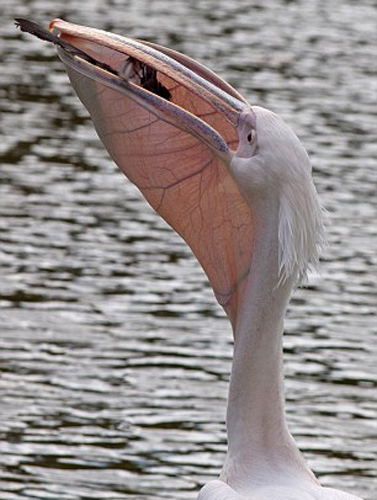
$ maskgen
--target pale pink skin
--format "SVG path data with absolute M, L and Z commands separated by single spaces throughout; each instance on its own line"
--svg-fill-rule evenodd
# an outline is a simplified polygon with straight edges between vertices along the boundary
M 290 145 L 298 168 L 309 168 L 306 154 L 298 140 L 282 120 L 263 108 L 251 106 L 233 89 L 216 75 L 186 56 L 153 44 L 138 42 L 101 31 L 54 20 L 49 27 L 68 42 L 119 71 L 128 82 L 58 50 L 75 90 L 89 111 L 99 136 L 117 165 L 140 190 L 150 204 L 190 246 L 207 275 L 216 296 L 231 321 L 235 342 L 227 414 L 228 452 L 220 479 L 209 483 L 199 493 L 200 500 L 225 500 L 247 498 L 253 500 L 360 500 L 350 494 L 322 487 L 307 466 L 288 429 L 285 421 L 282 366 L 282 339 L 284 315 L 296 276 L 280 281 L 279 276 L 278 220 L 279 215 L 278 192 L 284 179 L 284 160 L 279 157 L 280 145 Z M 158 80 L 172 93 L 170 102 L 141 89 L 129 61 L 130 56 L 158 70 Z

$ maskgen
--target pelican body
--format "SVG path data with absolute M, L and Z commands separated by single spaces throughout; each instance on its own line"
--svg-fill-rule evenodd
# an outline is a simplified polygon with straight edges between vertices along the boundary
M 284 317 L 293 288 L 305 278 L 309 267 L 318 265 L 318 254 L 323 242 L 322 210 L 312 179 L 310 161 L 304 148 L 289 126 L 276 114 L 259 106 L 251 105 L 235 90 L 215 74 L 191 58 L 167 48 L 55 19 L 47 32 L 26 20 L 16 20 L 22 29 L 55 44 L 75 91 L 89 112 L 99 136 L 114 161 L 130 181 L 135 184 L 152 207 L 189 245 L 207 275 L 215 296 L 229 318 L 234 335 L 234 352 L 227 407 L 228 450 L 220 477 L 204 486 L 199 493 L 199 500 L 361 500 L 350 494 L 322 486 L 306 464 L 287 427 L 285 416 L 282 362 L 282 341 Z

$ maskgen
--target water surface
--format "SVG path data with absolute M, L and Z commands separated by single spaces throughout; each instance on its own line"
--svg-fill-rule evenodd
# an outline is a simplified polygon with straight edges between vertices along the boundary
M 154 215 L 136 191 L 115 168 L 96 137 L 85 110 L 74 95 L 53 48 L 14 29 L 12 17 L 24 16 L 45 24 L 56 17 L 162 43 L 193 56 L 223 76 L 250 100 L 280 113 L 297 132 L 312 156 L 317 187 L 331 218 L 328 249 L 320 277 L 312 276 L 309 288 L 297 291 L 289 309 L 285 335 L 287 408 L 290 427 L 308 461 L 325 485 L 342 488 L 369 500 L 374 499 L 377 485 L 377 251 L 377 66 L 377 7 L 375 2 L 252 0 L 187 2 L 183 1 L 30 1 L 2 1 L 0 98 L 1 127 L 0 204 L 0 347 L 0 496 L 6 500 L 52 500 L 195 498 L 200 485 L 219 474 L 226 447 L 224 421 L 227 386 L 232 350 L 230 329 L 207 284 L 206 279 L 185 245 Z

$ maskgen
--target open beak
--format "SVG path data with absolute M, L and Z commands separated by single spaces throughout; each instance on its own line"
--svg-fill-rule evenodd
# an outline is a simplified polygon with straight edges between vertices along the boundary
M 138 41 L 107 32 L 55 19 L 50 23 L 49 30 L 67 44 L 58 47 L 59 56 L 67 67 L 71 77 L 73 72 L 79 73 L 119 92 L 153 114 L 198 137 L 220 155 L 229 156 L 229 149 L 236 149 L 238 139 L 236 131 L 240 114 L 248 105 L 241 95 L 214 73 L 192 59 L 172 50 L 151 43 Z

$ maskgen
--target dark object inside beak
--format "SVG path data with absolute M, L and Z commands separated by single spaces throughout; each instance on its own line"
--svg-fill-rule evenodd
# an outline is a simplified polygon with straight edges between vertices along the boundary
M 153 68 L 145 64 L 130 56 L 126 60 L 126 61 L 121 71 L 117 71 L 117 75 L 124 80 L 135 84 L 169 101 L 171 100 L 171 94 L 167 87 L 166 87 L 157 79 L 157 71 Z

